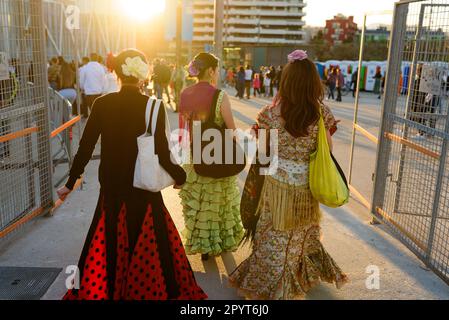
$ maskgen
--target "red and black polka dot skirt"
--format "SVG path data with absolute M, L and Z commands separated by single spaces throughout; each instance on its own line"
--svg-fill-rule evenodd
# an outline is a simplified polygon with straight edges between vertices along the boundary
M 130 211 L 135 211 L 135 206 L 129 205 L 125 202 L 119 204 L 115 214 L 110 212 L 100 196 L 100 202 L 85 245 L 79 267 L 81 272 L 80 281 L 78 289 L 69 290 L 63 299 L 68 300 L 184 300 L 196 300 L 207 299 L 207 296 L 197 284 L 185 252 L 178 232 L 168 212 L 163 203 L 146 203 L 142 214 L 142 218 L 133 231 L 128 224 Z M 130 234 L 135 234 L 132 248 L 130 248 Z

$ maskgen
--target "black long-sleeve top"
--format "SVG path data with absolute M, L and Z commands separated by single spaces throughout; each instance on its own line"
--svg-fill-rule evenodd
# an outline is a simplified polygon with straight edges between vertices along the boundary
M 141 94 L 136 86 L 124 86 L 120 92 L 106 95 L 97 99 L 92 108 L 92 112 L 85 128 L 78 151 L 74 160 L 66 187 L 72 190 L 77 179 L 81 177 L 87 164 L 91 158 L 94 149 L 99 137 L 101 136 L 101 161 L 99 169 L 99 179 L 102 189 L 119 193 L 127 193 L 133 190 L 134 170 L 138 152 L 137 138 L 144 133 L 146 128 L 145 117 L 146 106 L 149 98 Z M 155 136 L 155 151 L 158 155 L 160 164 L 174 179 L 178 185 L 185 184 L 186 174 L 182 168 L 171 161 L 170 151 L 165 131 L 165 108 L 160 108 Z

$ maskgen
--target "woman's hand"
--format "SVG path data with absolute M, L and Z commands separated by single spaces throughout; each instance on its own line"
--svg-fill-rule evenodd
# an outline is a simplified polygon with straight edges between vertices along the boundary
M 338 126 L 337 128 L 338 124 L 342 121 L 340 120 L 336 120 L 334 124 L 330 130 L 331 137 L 332 136 L 337 132 L 338 128 Z
M 67 196 L 73 191 L 69 189 L 65 186 L 57 190 L 57 193 L 60 200 L 64 201 L 67 197 Z
M 181 190 L 182 189 L 182 185 L 177 185 L 175 184 L 173 188 L 176 190 Z

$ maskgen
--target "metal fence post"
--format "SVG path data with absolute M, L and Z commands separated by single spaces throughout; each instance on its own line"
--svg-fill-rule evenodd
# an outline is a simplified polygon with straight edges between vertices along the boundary
M 422 5 L 420 9 L 419 21 L 418 24 L 415 39 L 415 43 L 410 71 L 409 74 L 409 82 L 407 91 L 407 99 L 404 118 L 408 120 L 411 107 L 413 96 L 411 93 L 414 92 L 415 80 L 417 70 L 418 58 L 418 54 L 420 51 L 422 32 L 422 27 L 426 5 Z M 399 164 L 398 176 L 396 186 L 397 184 L 396 192 L 394 208 L 394 212 L 396 212 L 398 208 L 401 197 L 401 189 L 403 177 L 403 165 L 405 157 L 405 153 L 407 149 L 407 146 L 401 144 L 401 152 Z M 404 124 L 403 126 L 402 133 L 403 138 L 408 138 L 409 127 Z
M 374 179 L 374 184 L 372 202 L 372 213 L 377 216 L 377 207 L 382 208 L 385 194 L 385 184 L 388 174 L 388 155 L 391 148 L 391 142 L 383 137 L 384 133 L 391 131 L 391 123 L 387 117 L 388 113 L 396 106 L 397 92 L 401 68 L 401 49 L 403 45 L 406 26 L 408 8 L 408 4 L 395 3 L 393 17 L 393 25 L 391 33 L 386 80 L 385 89 L 385 97 L 383 103 L 381 112 L 382 116 L 379 134 L 379 143 L 376 158 L 376 167 Z
M 446 137 L 443 141 L 439 164 L 439 168 L 435 190 L 435 196 L 433 204 L 431 223 L 428 241 L 428 246 L 426 254 L 426 260 L 431 264 L 431 258 L 435 233 L 436 224 L 439 212 L 442 185 L 446 172 L 446 166 L 448 154 L 449 145 L 449 141 Z M 449 136 L 449 114 L 446 117 L 445 132 Z
M 356 125 L 358 121 L 359 102 L 360 96 L 360 82 L 362 71 L 364 54 L 365 36 L 366 25 L 367 17 L 366 13 L 364 16 L 360 47 L 359 59 L 358 70 L 358 75 L 356 84 L 356 94 L 355 101 L 354 116 L 353 120 L 351 141 L 350 154 L 349 167 L 348 182 L 351 186 L 352 182 L 353 164 L 354 157 L 354 153 L 356 134 Z
M 215 0 L 214 10 L 215 12 L 214 26 L 215 30 L 214 41 L 214 51 L 218 58 L 220 62 L 218 67 L 218 71 L 220 75 L 218 78 L 217 88 L 221 88 L 222 83 L 221 78 L 221 70 L 223 63 L 223 31 L 224 9 L 224 0 Z
M 32 30 L 37 33 L 33 37 L 33 60 L 42 62 L 36 65 L 38 78 L 40 77 L 37 82 L 40 86 L 35 89 L 40 91 L 40 95 L 44 97 L 45 109 L 38 111 L 43 114 L 39 118 L 38 124 L 39 130 L 37 134 L 38 140 L 38 169 L 40 188 L 40 205 L 44 210 L 48 210 L 52 207 L 53 203 L 52 172 L 52 162 L 49 135 L 50 137 L 49 108 L 49 100 L 47 87 L 46 52 L 43 13 L 43 0 L 30 0 L 30 8 L 32 13 L 31 18 Z

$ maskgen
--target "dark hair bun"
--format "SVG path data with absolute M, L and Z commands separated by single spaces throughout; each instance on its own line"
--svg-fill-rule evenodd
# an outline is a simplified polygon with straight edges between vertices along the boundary
M 217 68 L 219 63 L 219 59 L 214 55 L 209 53 L 203 52 L 198 54 L 197 54 L 190 64 L 189 66 L 189 70 L 188 70 L 191 77 L 196 77 L 200 79 L 203 78 L 207 70 L 210 68 L 216 69 Z

